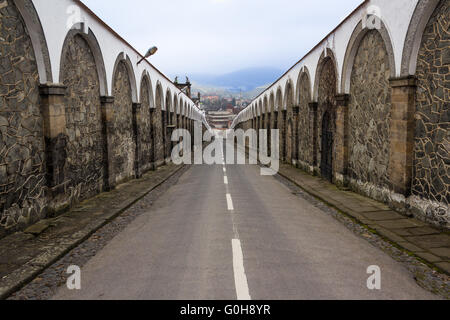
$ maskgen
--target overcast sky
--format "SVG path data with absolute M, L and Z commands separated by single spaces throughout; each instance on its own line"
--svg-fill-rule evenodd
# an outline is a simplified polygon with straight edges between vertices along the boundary
M 169 75 L 174 74 L 204 73 L 219 74 L 252 67 L 273 67 L 286 70 L 294 64 L 323 38 L 362 2 L 362 0 L 157 0 L 81 0 L 132 45 L 142 53 L 155 44 L 159 49 L 158 53 L 150 58 L 153 64 L 164 73 Z

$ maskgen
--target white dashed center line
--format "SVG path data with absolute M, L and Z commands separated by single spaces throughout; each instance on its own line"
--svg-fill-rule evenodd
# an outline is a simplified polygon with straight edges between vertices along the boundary
M 244 267 L 243 258 L 243 254 L 240 240 L 236 239 L 232 239 L 233 259 L 233 263 L 235 283 L 236 290 L 237 296 L 237 300 L 251 300 L 251 297 L 249 293 L 248 283 L 247 278 Z
M 229 212 L 230 211 L 234 211 L 234 208 L 232 198 L 230 194 L 227 194 L 226 196 L 227 200 L 227 204 Z

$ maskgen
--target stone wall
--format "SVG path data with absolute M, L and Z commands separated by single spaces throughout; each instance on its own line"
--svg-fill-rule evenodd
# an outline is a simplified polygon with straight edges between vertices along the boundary
M 309 115 L 309 104 L 311 100 L 310 81 L 306 73 L 303 73 L 300 79 L 298 91 L 299 91 L 299 112 L 298 135 L 298 157 L 299 163 L 305 170 L 307 165 L 312 165 L 313 154 L 312 143 L 312 136 L 309 127 L 310 127 L 308 113 Z
M 294 102 L 293 89 L 291 84 L 288 84 L 286 95 L 286 99 L 285 103 L 286 107 L 285 140 L 285 158 L 286 162 L 292 164 L 292 160 L 297 160 L 294 157 L 294 148 L 293 144 L 294 140 L 294 125 L 293 112 Z
M 52 72 L 51 58 L 39 18 L 30 0 L 21 1 L 5 0 L 0 2 L 0 238 L 46 218 L 61 214 L 78 202 L 113 188 L 122 182 L 136 177 L 153 168 L 156 154 L 160 165 L 164 164 L 163 132 L 167 129 L 162 117 L 165 101 L 160 87 L 155 110 L 150 79 L 146 77 L 141 84 L 139 103 L 133 101 L 135 76 L 129 61 L 124 59 L 116 64 L 111 89 L 106 75 L 105 56 L 111 53 L 101 49 L 92 30 L 86 34 L 75 28 L 68 30 L 60 54 L 58 83 L 53 83 L 55 76 Z M 187 103 L 180 98 L 180 102 L 187 108 Z M 168 112 L 171 103 L 166 102 Z
M 357 51 L 352 69 L 349 107 L 349 153 L 348 174 L 354 188 L 367 194 L 372 187 L 381 188 L 389 188 L 388 168 L 389 164 L 390 144 L 389 136 L 391 100 L 389 80 L 391 72 L 389 64 L 389 58 L 382 37 L 378 31 L 374 30 L 367 33 L 362 40 Z M 378 199 L 382 199 L 381 194 Z
M 153 127 L 155 131 L 155 161 L 159 166 L 164 160 L 164 152 L 163 129 L 162 105 L 162 98 L 163 100 L 162 94 L 158 88 L 157 88 L 155 100 L 156 104 L 156 109 L 154 113 L 153 121 Z
M 280 160 L 290 162 L 291 158 L 285 152 L 285 143 L 289 154 L 291 139 L 298 147 L 297 158 L 291 162 L 303 170 L 329 180 L 341 188 L 347 188 L 376 200 L 384 202 L 399 213 L 418 218 L 444 228 L 450 228 L 450 1 L 443 0 L 437 1 L 419 0 L 410 21 L 397 21 L 410 27 L 404 36 L 394 35 L 403 29 L 388 24 L 388 20 L 382 19 L 379 29 L 367 29 L 361 21 L 347 30 L 354 30 L 347 43 L 336 42 L 336 35 L 346 28 L 338 28 L 334 36 L 330 36 L 263 93 L 262 96 L 270 97 L 269 105 L 275 104 L 280 112 L 273 112 L 269 128 L 280 130 Z M 292 77 L 298 77 L 295 87 L 298 117 L 289 110 L 291 103 L 287 102 L 287 123 L 282 111 L 282 101 L 290 95 L 288 91 Z M 313 97 L 311 93 L 307 69 L 316 70 Z M 259 107 L 261 100 L 250 103 L 250 108 L 237 117 L 247 116 L 250 109 Z M 244 122 L 243 126 L 255 127 L 255 118 Z M 416 48 L 418 52 L 416 73 L 412 74 L 415 67 Z M 404 50 L 401 55 L 395 54 L 399 48 Z M 296 127 L 298 135 L 291 134 Z M 426 30 L 420 34 L 423 24 Z M 337 56 L 343 50 L 345 55 Z
M 318 93 L 317 122 L 318 133 L 317 138 L 318 149 L 317 162 L 318 168 L 321 168 L 324 154 L 330 152 L 334 155 L 334 150 L 326 150 L 322 146 L 322 122 L 326 112 L 329 112 L 330 118 L 328 130 L 334 134 L 336 131 L 335 124 L 336 102 L 336 94 L 337 80 L 335 64 L 331 58 L 328 57 L 324 59 L 321 71 L 319 77 Z
M 7 1 L 0 11 L 0 146 L 0 237 L 7 231 L 12 232 L 18 227 L 24 226 L 40 219 L 45 215 L 46 198 L 45 167 L 45 156 L 43 132 L 43 121 L 40 110 L 39 81 L 37 66 L 29 34 L 17 9 L 12 1 Z
M 114 173 L 117 184 L 133 177 L 134 176 L 135 146 L 133 139 L 133 123 L 132 116 L 133 112 L 132 108 L 132 96 L 130 79 L 126 65 L 124 61 L 120 61 L 117 66 L 114 78 L 113 94 L 115 99 L 114 106 L 114 134 L 113 153 Z
M 82 200 L 97 194 L 103 190 L 103 142 L 100 105 L 100 84 L 94 57 L 88 44 L 79 34 L 68 38 L 62 56 L 62 81 L 66 89 L 65 99 L 66 133 L 67 137 L 65 173 L 68 184 L 64 191 L 69 200 Z
M 151 110 L 150 95 L 150 90 L 149 81 L 147 77 L 145 77 L 142 83 L 141 88 L 141 105 L 138 124 L 138 137 L 140 140 L 140 148 L 139 161 L 141 172 L 144 172 L 152 169 L 152 161 L 153 157 L 152 152 L 153 147 L 152 134 Z
M 426 27 L 419 52 L 417 67 L 416 116 L 416 124 L 412 191 L 413 197 L 410 204 L 415 210 L 426 211 L 426 218 L 442 225 L 450 223 L 450 213 L 448 207 L 450 200 L 450 73 L 450 38 L 449 34 L 450 22 L 450 5 L 448 1 L 442 0 L 434 12 Z

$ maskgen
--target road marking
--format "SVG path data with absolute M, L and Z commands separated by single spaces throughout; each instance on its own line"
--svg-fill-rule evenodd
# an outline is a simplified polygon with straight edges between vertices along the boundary
M 237 296 L 237 300 L 251 300 L 251 297 L 249 293 L 248 283 L 243 261 L 243 254 L 240 240 L 236 239 L 232 239 L 233 260 L 233 264 L 235 283 L 236 290 Z
M 227 194 L 226 196 L 227 200 L 228 210 L 230 211 L 234 211 L 234 208 L 232 198 L 230 194 Z
M 226 168 L 224 166 L 223 171 L 225 174 L 226 172 Z
M 224 178 L 224 184 L 227 185 L 228 185 L 228 179 L 226 175 Z

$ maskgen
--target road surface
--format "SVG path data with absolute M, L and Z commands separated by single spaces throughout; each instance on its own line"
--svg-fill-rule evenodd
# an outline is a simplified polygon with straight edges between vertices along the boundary
M 352 232 L 332 217 L 290 191 L 287 187 L 273 177 L 260 175 L 259 166 L 220 165 L 210 166 L 192 166 L 173 187 L 156 201 L 150 209 L 135 220 L 82 268 L 82 289 L 73 291 L 61 286 L 54 299 L 181 299 L 186 300 L 209 299 L 251 299 L 256 300 L 277 299 L 436 299 L 437 297 L 419 287 L 405 267 Z M 379 266 L 381 271 L 381 290 L 369 290 L 367 286 L 367 268 L 373 265 Z

